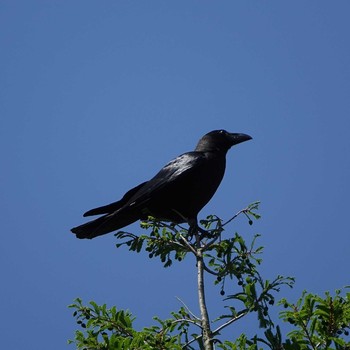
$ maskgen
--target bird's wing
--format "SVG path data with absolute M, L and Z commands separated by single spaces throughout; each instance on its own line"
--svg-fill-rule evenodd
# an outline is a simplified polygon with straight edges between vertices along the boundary
M 194 171 L 201 167 L 201 165 L 205 163 L 206 158 L 204 152 L 197 152 L 193 151 L 193 152 L 184 153 L 171 161 L 160 170 L 152 179 L 147 182 L 135 193 L 121 210 L 124 208 L 137 207 L 142 206 L 147 202 L 152 199 L 152 197 L 170 185 L 174 185 L 178 182 L 182 181 Z
M 148 204 L 153 199 L 163 191 L 162 195 L 166 194 L 167 189 L 182 181 L 186 182 L 186 178 L 191 176 L 192 172 L 198 170 L 205 161 L 205 154 L 201 152 L 188 152 L 174 159 L 161 169 L 152 179 L 133 188 L 126 193 L 121 200 L 107 205 L 90 210 L 83 215 L 86 216 L 101 214 L 107 214 L 88 223 L 79 226 L 72 229 L 72 232 L 76 234 L 78 238 L 92 238 L 110 232 L 128 225 L 140 218 L 140 213 Z

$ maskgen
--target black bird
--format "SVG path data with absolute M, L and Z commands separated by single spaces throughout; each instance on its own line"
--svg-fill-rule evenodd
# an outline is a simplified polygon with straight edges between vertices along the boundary
M 77 238 L 86 238 L 90 239 L 122 228 L 140 219 L 144 220 L 151 216 L 157 219 L 177 223 L 187 222 L 193 229 L 197 224 L 197 216 L 199 212 L 209 201 L 216 191 L 224 175 L 226 163 L 226 153 L 232 146 L 251 139 L 251 136 L 240 133 L 230 133 L 224 130 L 214 130 L 203 136 L 199 141 L 194 151 L 182 154 L 167 164 L 151 179 L 129 190 L 119 201 L 90 210 L 83 215 L 87 216 L 105 214 L 94 220 L 71 229 Z

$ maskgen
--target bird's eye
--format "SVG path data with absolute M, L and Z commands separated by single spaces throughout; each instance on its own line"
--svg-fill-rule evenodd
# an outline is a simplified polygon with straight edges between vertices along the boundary
M 219 132 L 220 134 L 224 134 L 225 132 L 225 130 L 220 130 Z

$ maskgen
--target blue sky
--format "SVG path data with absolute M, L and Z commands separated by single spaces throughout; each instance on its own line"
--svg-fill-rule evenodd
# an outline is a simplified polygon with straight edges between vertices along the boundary
M 165 270 L 158 261 L 149 260 L 146 254 L 134 254 L 122 249 L 116 250 L 113 234 L 90 241 L 77 240 L 68 230 L 83 221 L 81 214 L 88 209 L 118 199 L 126 190 L 151 177 L 167 162 L 177 155 L 193 149 L 200 137 L 207 132 L 219 128 L 251 134 L 254 139 L 232 149 L 228 154 L 225 178 L 214 198 L 201 212 L 201 217 L 214 213 L 225 219 L 255 200 L 261 200 L 262 219 L 250 228 L 242 218 L 232 225 L 232 232 L 237 230 L 249 240 L 255 233 L 262 233 L 260 243 L 265 246 L 262 274 L 270 279 L 278 274 L 296 277 L 296 287 L 279 295 L 296 299 L 303 289 L 319 293 L 349 285 L 350 238 L 347 220 L 349 214 L 350 142 L 350 95 L 349 2 L 307 1 L 280 2 L 208 1 L 5 1 L 0 3 L 0 110 L 1 188 L 2 238 L 0 262 L 3 283 L 0 289 L 2 317 L 0 322 L 3 348 L 63 349 L 77 327 L 67 307 L 75 297 L 130 309 L 137 317 L 137 327 L 150 325 L 153 314 L 165 317 L 179 306 L 176 295 L 196 310 L 195 269 L 193 259 Z M 222 310 L 216 301 L 218 290 L 210 288 L 208 294 L 213 316 Z M 141 232 L 137 224 L 128 229 Z

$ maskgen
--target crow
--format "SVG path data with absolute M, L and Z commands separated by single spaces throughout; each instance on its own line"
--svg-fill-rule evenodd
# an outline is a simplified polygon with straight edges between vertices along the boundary
M 194 151 L 184 153 L 168 163 L 151 179 L 129 190 L 119 201 L 87 211 L 83 216 L 104 215 L 96 219 L 71 229 L 78 239 L 90 239 L 125 227 L 138 220 L 145 220 L 150 216 L 162 221 L 169 221 L 175 223 L 188 223 L 191 229 L 197 227 L 197 216 L 199 212 L 211 199 L 221 182 L 225 172 L 226 160 L 226 153 L 232 146 L 251 139 L 251 136 L 240 133 L 230 133 L 224 130 L 214 130 L 203 136 L 199 141 Z

